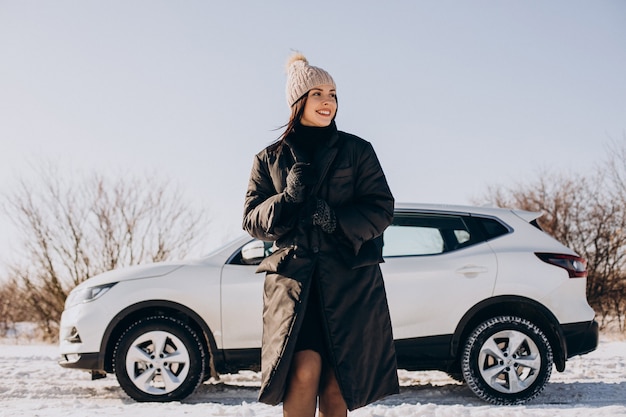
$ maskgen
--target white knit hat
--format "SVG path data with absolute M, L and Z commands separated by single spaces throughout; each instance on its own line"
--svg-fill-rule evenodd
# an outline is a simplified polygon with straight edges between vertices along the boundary
M 288 104 L 290 107 L 311 89 L 317 86 L 324 85 L 331 85 L 336 88 L 334 81 L 328 72 L 318 67 L 310 66 L 305 56 L 300 53 L 294 53 L 289 59 L 287 63 L 287 73 L 286 96 Z

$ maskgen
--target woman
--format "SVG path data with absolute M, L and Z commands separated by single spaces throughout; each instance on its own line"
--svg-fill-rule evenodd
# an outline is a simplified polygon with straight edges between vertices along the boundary
M 347 412 L 399 391 L 394 346 L 386 295 L 379 265 L 382 260 L 382 234 L 393 218 L 394 200 L 376 155 L 370 143 L 355 136 L 337 130 L 334 120 L 337 112 L 336 86 L 330 74 L 321 68 L 311 66 L 302 54 L 294 54 L 287 65 L 287 100 L 291 110 L 291 117 L 278 141 L 255 155 L 245 201 L 243 228 L 257 239 L 274 242 L 274 252 L 262 262 L 257 271 L 265 272 L 262 353 L 262 383 L 258 400 L 273 405 L 283 402 L 284 416 L 314 416 L 318 397 L 320 416 L 346 416 Z

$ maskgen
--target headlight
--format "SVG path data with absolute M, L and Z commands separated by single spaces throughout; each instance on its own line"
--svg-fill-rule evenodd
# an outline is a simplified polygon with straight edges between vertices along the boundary
M 69 308 L 81 303 L 88 302 L 95 300 L 105 294 L 109 289 L 113 287 L 116 283 L 110 283 L 97 286 L 78 289 L 71 291 L 65 302 L 65 309 L 69 309 Z

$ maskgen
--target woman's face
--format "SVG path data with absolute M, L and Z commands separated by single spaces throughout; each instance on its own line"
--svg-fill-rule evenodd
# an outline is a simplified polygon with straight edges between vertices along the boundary
M 312 88 L 307 95 L 307 99 L 300 122 L 303 126 L 320 127 L 325 127 L 329 125 L 334 118 L 337 110 L 336 89 L 331 85 L 322 85 Z

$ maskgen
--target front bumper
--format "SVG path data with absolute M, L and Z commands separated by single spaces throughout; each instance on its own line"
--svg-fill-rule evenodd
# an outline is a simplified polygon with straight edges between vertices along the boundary
M 591 352 L 597 348 L 599 340 L 599 327 L 597 322 L 595 320 L 588 322 L 574 323 L 561 325 L 565 339 L 566 351 L 566 358 L 570 358 L 577 355 L 580 355 Z
M 102 361 L 100 357 L 100 353 L 94 353 L 65 354 L 61 354 L 61 358 L 58 362 L 60 366 L 67 368 L 88 370 L 91 371 L 98 370 L 102 370 Z

